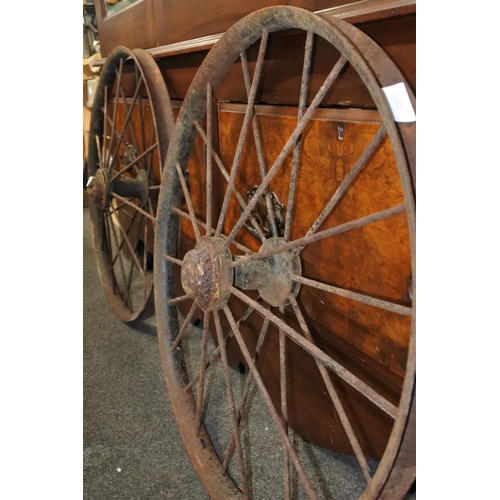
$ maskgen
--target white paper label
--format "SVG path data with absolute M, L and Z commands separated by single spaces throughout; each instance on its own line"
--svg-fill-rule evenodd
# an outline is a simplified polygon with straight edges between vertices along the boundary
M 94 177 L 95 176 L 90 176 L 88 179 L 86 186 L 87 187 L 89 186 L 92 181 Z
M 401 83 L 382 88 L 390 105 L 394 118 L 396 122 L 416 122 L 416 116 L 404 83 L 400 82 Z

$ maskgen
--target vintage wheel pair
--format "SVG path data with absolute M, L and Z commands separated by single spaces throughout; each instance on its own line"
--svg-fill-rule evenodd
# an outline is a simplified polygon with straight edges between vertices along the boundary
M 155 224 L 154 255 L 155 306 L 160 350 L 168 390 L 178 427 L 196 471 L 211 498 L 402 498 L 415 478 L 415 275 L 415 122 L 397 123 L 383 89 L 402 83 L 413 108 L 416 100 L 398 69 L 371 39 L 345 22 L 327 20 L 298 8 L 274 7 L 252 13 L 229 29 L 203 61 L 184 101 L 167 153 L 157 205 L 152 202 L 149 217 L 134 209 Z M 341 176 L 316 177 L 320 165 L 329 164 L 330 149 L 312 140 L 316 115 L 327 95 L 334 94 L 340 77 L 353 73 L 372 99 L 377 114 L 368 136 L 357 137 Z M 266 119 L 255 111 L 261 87 L 272 84 L 273 61 L 266 60 L 269 38 L 278 39 L 280 30 L 303 32 L 304 47 L 298 109 L 286 139 L 278 145 Z M 150 206 L 137 192 L 120 193 L 97 185 L 92 217 L 101 278 L 110 304 L 122 320 L 131 320 L 130 301 L 118 275 L 128 259 L 115 257 L 107 228 L 115 221 L 125 237 L 128 233 L 112 216 L 118 210 L 109 202 Z M 238 70 L 247 94 L 242 120 L 234 122 L 239 136 L 236 145 L 214 143 L 213 99 L 220 85 Z M 320 85 L 310 80 L 317 43 L 333 46 L 332 68 Z M 334 467 L 338 459 L 356 485 L 349 490 L 326 469 L 318 473 L 319 464 Z M 356 464 L 343 462 L 340 455 L 328 453 L 325 460 L 317 458 L 298 436 L 313 444 L 356 457 Z M 127 169 L 142 153 L 118 169 L 135 190 L 142 170 Z M 172 117 L 169 102 L 164 116 L 154 108 L 156 138 Z M 197 140 L 204 144 L 205 166 L 203 170 L 190 162 Z M 218 375 L 226 395 L 226 404 L 210 399 Z M 197 339 L 188 326 L 196 316 L 204 323 Z M 253 463 L 255 453 L 263 448 L 270 454 L 261 464 Z M 129 256 L 144 283 L 146 266 Z M 96 127 L 102 150 L 106 152 L 106 132 Z M 352 350 L 335 330 L 337 325 L 355 345 Z M 189 164 L 190 178 L 198 180 L 192 191 L 184 181 Z M 100 153 L 108 172 L 114 155 Z M 99 143 L 94 141 L 93 162 L 97 164 Z M 198 353 L 196 359 L 185 359 L 185 350 Z M 106 114 L 105 98 L 95 116 Z M 270 425 L 262 431 L 262 409 Z M 120 67 L 115 62 L 113 71 L 119 81 Z M 154 176 L 147 186 L 157 186 L 159 179 Z M 124 238 L 128 251 L 138 249 Z M 116 79 L 109 77 L 108 96 Z M 332 139 L 328 134 L 319 141 L 326 144 Z M 226 187 L 219 198 L 216 185 Z M 323 189 L 310 191 L 320 181 Z M 334 482 L 324 487 L 325 476 Z M 179 306 L 186 317 L 179 318 Z

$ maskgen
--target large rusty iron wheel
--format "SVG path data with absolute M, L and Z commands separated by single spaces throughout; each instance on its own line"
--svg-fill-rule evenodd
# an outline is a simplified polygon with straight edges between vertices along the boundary
M 155 303 L 160 350 L 168 391 L 179 430 L 196 471 L 211 498 L 280 498 L 271 482 L 279 466 L 277 482 L 285 497 L 332 498 L 402 498 L 415 478 L 415 123 L 397 123 L 383 89 L 402 82 L 414 110 L 416 102 L 409 86 L 385 53 L 361 31 L 340 20 L 332 21 L 293 7 L 270 7 L 247 16 L 229 29 L 203 61 L 184 101 L 167 157 L 159 200 L 155 238 Z M 308 183 L 329 149 L 310 146 L 312 123 L 325 96 L 346 72 L 354 73 L 371 97 L 378 119 L 362 142 L 361 152 L 341 179 L 325 175 L 325 189 L 310 191 Z M 305 47 L 297 114 L 285 143 L 277 146 L 257 114 L 256 97 L 274 64 L 266 59 L 266 46 L 276 31 L 302 30 Z M 226 141 L 214 146 L 213 98 L 227 74 L 239 71 L 248 95 L 237 143 L 228 151 Z M 317 481 L 318 458 L 310 459 L 297 435 L 312 443 L 356 457 L 349 463 L 357 468 L 356 485 L 346 494 L 335 479 L 325 490 Z M 382 359 L 362 351 L 371 333 L 367 326 L 375 316 L 381 325 L 394 325 L 390 342 L 383 328 L 378 345 L 404 344 L 394 374 Z M 205 143 L 206 170 L 197 173 L 206 189 L 200 202 L 187 187 L 184 178 L 196 139 Z M 336 48 L 330 72 L 313 93 L 308 87 L 315 45 L 320 42 Z M 349 325 L 359 328 L 356 340 L 360 342 L 355 364 L 327 318 L 329 312 L 349 315 Z M 203 321 L 198 360 L 193 362 L 184 357 L 189 322 L 200 310 Z M 277 441 L 267 461 L 257 466 L 253 461 L 256 451 L 272 439 L 266 423 L 252 423 L 254 405 L 263 406 Z M 391 270 L 385 284 L 398 290 L 381 295 L 370 288 L 373 269 Z M 226 406 L 210 398 L 217 361 L 227 396 Z M 395 248 L 403 257 L 403 270 L 391 267 Z M 351 253 L 361 255 L 364 265 L 350 268 Z M 248 53 L 258 46 L 252 80 Z M 215 179 L 226 183 L 219 199 L 214 193 Z M 178 306 L 192 303 L 184 319 L 179 319 Z M 247 377 L 229 369 L 239 365 L 249 368 Z M 326 452 L 328 461 L 344 460 L 341 454 Z M 357 196 L 362 190 L 371 202 L 362 206 Z M 384 372 L 383 385 L 373 374 Z M 313 198 L 316 211 L 311 218 L 310 202 Z M 346 254 L 347 237 L 355 238 Z M 322 143 L 333 141 L 331 130 Z M 257 486 L 254 476 L 265 477 Z M 215 343 L 210 353 L 209 336 Z M 311 394 L 321 385 L 320 395 Z M 383 153 L 384 161 L 375 160 Z
M 101 72 L 92 110 L 88 157 L 88 189 L 94 248 L 99 274 L 106 298 L 114 313 L 121 321 L 128 322 L 135 320 L 145 308 L 152 295 L 153 284 L 152 259 L 154 228 L 157 201 L 161 178 L 161 164 L 165 157 L 174 126 L 174 120 L 168 92 L 154 59 L 146 52 L 140 49 L 130 50 L 124 47 L 118 47 L 109 55 Z

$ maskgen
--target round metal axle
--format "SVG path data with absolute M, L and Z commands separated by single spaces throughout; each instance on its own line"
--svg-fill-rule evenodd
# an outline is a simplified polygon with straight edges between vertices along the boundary
M 135 179 L 122 177 L 116 178 L 110 182 L 109 173 L 105 170 L 101 169 L 97 169 L 95 175 L 90 178 L 87 187 L 88 194 L 92 202 L 99 204 L 102 209 L 107 208 L 111 201 L 111 193 L 115 193 L 126 198 L 138 198 L 141 207 L 146 205 L 148 197 L 148 176 L 146 170 L 140 170 Z
M 242 265 L 235 268 L 235 277 L 234 282 L 236 287 L 243 290 L 258 290 L 262 298 L 271 305 L 277 307 L 288 304 L 290 294 L 297 295 L 300 287 L 299 283 L 292 278 L 296 275 L 301 275 L 301 265 L 300 258 L 293 250 L 281 252 L 278 254 Z M 265 240 L 258 252 L 261 253 L 273 248 L 282 245 L 284 242 L 283 238 L 274 237 Z

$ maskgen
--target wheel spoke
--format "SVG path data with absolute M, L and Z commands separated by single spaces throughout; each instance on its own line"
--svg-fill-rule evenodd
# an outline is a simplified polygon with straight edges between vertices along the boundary
M 148 206 L 150 217 L 150 218 L 153 222 L 155 228 L 157 220 L 155 216 L 154 211 L 152 204 L 151 199 L 148 198 Z
M 212 86 L 210 80 L 207 84 L 207 111 L 206 115 L 207 125 L 207 136 L 205 141 L 206 147 L 206 221 L 206 235 L 211 237 L 212 221 L 212 148 L 212 92 Z
M 232 430 L 232 434 L 236 449 L 238 466 L 240 474 L 240 479 L 243 492 L 243 498 L 248 500 L 248 487 L 244 464 L 240 436 L 236 417 L 233 392 L 232 390 L 228 363 L 222 327 L 220 321 L 219 311 L 215 309 L 214 316 L 215 324 L 218 342 L 220 349 L 227 395 Z M 200 376 L 200 386 L 202 381 Z
M 301 481 L 309 497 L 313 500 L 317 498 L 307 475 L 294 448 L 290 441 L 281 419 L 276 410 L 254 362 L 253 361 L 239 329 L 229 308 L 224 304 L 223 310 L 234 332 L 237 342 L 249 368 L 254 374 L 254 378 L 260 393 L 265 403 L 289 455 Z M 255 303 L 259 307 L 255 310 L 265 309 Z M 272 313 L 268 313 L 272 316 L 275 317 Z
M 129 225 L 126 231 L 127 234 L 129 234 L 130 230 L 131 229 L 136 217 L 137 216 L 139 212 L 135 211 L 131 217 L 130 215 L 130 220 Z M 123 239 L 119 246 L 118 251 L 120 252 L 125 242 L 125 239 Z M 112 265 L 114 265 L 118 256 L 118 254 L 117 254 L 114 259 L 112 263 Z M 118 208 L 114 208 L 114 213 L 117 214 Z M 123 203 L 120 207 L 120 208 L 125 205 Z M 146 230 L 147 228 L 147 223 L 145 226 Z M 146 269 L 144 265 L 144 270 Z M 128 212 L 127 215 L 129 215 Z
M 245 382 L 243 392 L 237 414 L 237 425 L 239 426 L 242 417 L 244 413 L 250 390 L 252 386 L 253 372 L 250 372 Z M 258 338 L 254 358 L 253 356 L 254 363 L 257 363 L 263 343 L 265 339 L 268 330 L 269 320 L 265 318 Z M 229 464 L 230 458 L 234 450 L 234 439 L 232 438 L 227 448 L 224 456 L 223 467 L 224 471 L 226 471 Z M 226 343 L 229 335 L 224 338 Z M 241 322 L 237 322 L 238 326 Z
M 293 279 L 305 285 L 337 295 L 373 306 L 399 314 L 406 316 L 412 316 L 412 308 L 372 297 L 333 286 L 329 285 L 313 280 L 299 276 L 294 276 Z
M 147 219 L 141 213 L 141 218 L 139 222 L 139 226 L 136 237 L 134 247 L 134 249 L 137 249 L 139 240 L 139 237 L 142 229 L 143 223 L 145 227 L 147 230 Z M 147 271 L 147 265 L 146 244 L 146 240 L 144 241 L 143 256 L 142 269 L 144 273 L 144 275 Z M 147 286 L 144 286 L 144 294 L 147 294 L 148 289 Z M 139 259 L 138 262 L 140 263 Z M 130 282 L 129 285 L 130 287 Z
M 143 266 L 144 272 L 147 272 L 147 252 L 148 232 L 148 223 L 147 219 L 143 216 L 144 226 L 144 231 L 143 252 Z
M 228 209 L 230 196 L 233 189 L 234 183 L 242 153 L 243 146 L 252 114 L 256 94 L 259 82 L 265 54 L 269 32 L 267 29 L 264 29 L 262 36 L 255 70 L 249 97 L 245 114 L 230 174 L 230 179 L 227 186 L 219 219 L 216 231 L 216 238 L 222 231 L 226 215 Z
M 257 190 L 238 221 L 234 226 L 228 237 L 228 243 L 232 241 L 248 217 L 250 213 L 254 208 L 258 200 L 267 188 L 277 171 L 281 167 L 292 148 L 305 127 L 312 117 L 315 111 L 321 102 L 323 98 L 347 62 L 342 55 L 328 76 L 325 81 L 301 119 L 271 168 L 262 183 Z
M 97 134 L 95 137 L 97 149 L 98 155 L 99 168 L 104 168 L 104 166 L 102 162 L 101 150 L 99 137 Z
M 106 250 L 109 269 L 113 285 L 113 294 L 117 293 L 116 292 L 117 285 L 113 267 L 115 262 L 112 262 L 113 256 L 110 231 L 108 222 L 108 218 L 109 214 L 104 209 L 101 213 L 101 220 L 102 226 L 101 226 L 103 237 L 101 249 L 104 250 L 104 239 L 106 243 Z
M 120 135 L 115 128 L 112 133 L 119 139 Z M 111 125 L 112 125 L 112 121 L 108 116 L 107 118 L 107 122 Z M 108 152 L 111 145 L 111 141 L 109 145 L 108 148 Z M 111 140 L 111 138 L 109 139 Z
M 129 225 L 127 229 L 127 234 L 129 233 L 132 226 L 138 213 L 139 212 L 134 212 L 130 219 Z M 118 252 L 120 252 L 122 248 L 125 243 L 125 240 L 123 239 L 118 248 Z M 118 256 L 118 253 L 113 260 L 112 265 L 114 265 Z M 116 208 L 114 211 L 116 215 L 117 213 Z
M 310 342 L 283 321 L 236 288 L 232 286 L 228 290 L 249 305 L 250 305 L 263 316 L 269 318 L 278 328 L 282 328 L 285 333 L 295 342 L 311 355 L 322 362 L 335 373 L 348 383 L 359 392 L 393 418 L 396 416 L 397 408 L 392 404 L 357 377 L 346 369 L 316 346 Z
M 118 251 L 119 266 L 122 274 L 123 282 L 125 289 L 126 302 L 124 302 L 131 312 L 132 310 L 132 305 L 128 290 L 126 287 L 126 278 L 122 256 L 120 251 Z M 119 244 L 114 225 L 114 222 L 111 217 L 112 212 L 110 210 L 110 219 L 108 224 L 112 231 L 115 241 L 117 248 L 119 247 Z M 121 224 L 120 227 L 121 229 Z M 119 286 L 118 289 L 119 291 Z
M 359 173 L 366 164 L 367 161 L 378 147 L 386 135 L 386 131 L 384 126 L 381 126 L 377 133 L 367 148 L 366 148 L 357 162 L 342 182 L 318 218 L 306 234 L 307 236 L 315 233 L 324 221 L 336 206 L 352 184 Z
M 110 263 L 111 261 L 111 254 L 112 250 L 108 238 L 109 234 L 108 233 L 106 223 L 106 218 L 107 214 L 105 210 L 100 211 L 101 233 L 101 251 L 106 251 Z
M 163 256 L 166 261 L 171 262 L 180 266 L 184 265 L 182 264 L 184 263 L 180 260 L 165 254 L 164 256 Z
M 127 289 L 129 292 L 130 294 L 130 289 L 132 281 L 132 276 L 135 265 L 135 263 L 133 259 L 132 259 L 130 263 L 129 273 L 128 276 L 126 284 Z
M 103 114 L 104 118 L 103 123 L 103 135 L 101 157 L 104 160 L 106 160 L 105 151 L 106 153 L 106 140 L 107 136 L 106 132 L 108 120 L 107 111 L 108 92 L 108 88 L 106 85 L 104 88 L 104 101 Z M 107 165 L 101 164 L 101 168 L 105 169 Z
M 286 214 L 285 221 L 284 240 L 289 242 L 290 229 L 294 211 L 295 193 L 299 161 L 302 142 L 300 134 L 296 142 L 293 155 L 291 175 Z M 314 33 L 308 31 L 306 41 L 300 93 L 297 120 L 298 124 L 303 116 L 305 110 L 312 54 L 314 38 Z
M 146 275 L 144 271 L 141 266 L 134 249 L 129 239 L 127 234 L 123 228 L 119 220 L 117 215 L 116 220 L 117 218 L 116 222 L 124 238 L 132 258 L 133 258 L 137 266 L 137 267 L 141 274 L 148 287 L 150 286 Z
M 230 177 L 220 158 L 212 148 L 212 156 L 215 160 L 221 172 L 228 183 L 230 183 Z M 235 185 L 233 183 L 233 188 L 232 190 L 243 211 L 247 206 L 243 198 Z M 250 213 L 249 219 L 255 229 L 259 235 L 262 242 L 266 239 L 262 231 L 252 215 Z M 208 140 L 204 132 L 199 123 L 195 120 L 194 124 L 203 140 L 208 145 Z M 221 233 L 219 237 L 223 234 Z
M 200 364 L 200 382 L 198 392 L 197 404 L 196 425 L 196 429 L 197 435 L 199 435 L 201 424 L 202 411 L 203 403 L 204 385 L 206 369 L 206 363 L 207 347 L 209 336 L 209 327 L 210 313 L 206 311 L 204 313 L 203 331 L 202 342 L 202 348 Z
M 252 127 L 256 148 L 261 178 L 264 179 L 267 173 L 264 157 L 261 139 L 258 127 L 257 118 L 255 113 L 255 109 L 252 109 Z M 278 236 L 277 230 L 276 221 L 269 191 L 266 189 L 265 194 L 266 202 L 272 233 L 274 237 Z M 247 99 L 249 99 L 251 87 L 251 84 L 246 55 L 246 51 L 241 51 L 240 56 L 247 95 Z
M 156 218 L 129 200 L 119 195 L 114 192 L 111 192 L 111 195 L 115 198 L 119 200 L 123 203 L 133 208 L 138 212 L 150 219 L 154 222 L 156 222 Z
M 405 206 L 402 204 L 391 208 L 345 223 L 333 227 L 299 239 L 288 242 L 265 251 L 242 257 L 232 262 L 229 267 L 237 267 L 250 262 L 271 256 L 286 251 L 299 248 L 300 252 L 307 245 L 324 239 L 330 237 L 347 232 L 351 230 L 360 228 L 366 225 L 398 215 L 405 212 Z
M 106 161 L 106 165 L 108 165 L 110 161 L 111 155 L 111 147 L 113 142 L 113 138 L 115 131 L 116 119 L 119 97 L 119 85 L 121 81 L 124 59 L 120 59 L 119 68 L 118 74 L 116 82 L 116 92 L 113 111 L 113 116 L 111 125 L 110 140 L 108 151 L 108 156 Z M 112 167 L 108 167 L 109 172 Z M 119 134 L 117 138 L 120 138 Z
M 157 136 L 155 127 L 155 123 L 153 119 L 152 127 L 151 140 L 151 144 L 150 148 L 155 142 L 156 136 Z M 150 155 L 148 164 L 147 169 L 148 178 L 150 178 L 153 161 L 153 159 L 154 153 Z M 162 159 L 163 158 L 159 158 L 159 163 L 160 173 L 161 174 L 163 170 Z M 161 175 L 160 174 L 160 179 L 161 179 Z
M 280 394 L 283 425 L 288 436 L 288 422 L 287 399 L 287 386 L 286 363 L 285 338 L 285 333 L 281 327 L 279 330 L 279 343 L 280 375 Z M 284 498 L 287 500 L 290 498 L 290 477 L 288 453 L 284 444 L 283 445 L 283 471 L 284 493 Z
M 140 158 L 136 158 L 136 160 L 134 160 L 122 170 L 120 171 L 116 171 L 114 176 L 113 178 L 117 177 L 128 170 L 132 167 L 136 165 L 139 160 L 140 160 L 148 154 L 154 151 L 154 150 L 157 146 L 153 139 L 151 142 L 152 143 L 148 150 L 143 153 L 141 153 Z M 120 135 L 115 129 L 114 132 L 115 135 L 121 143 Z M 108 117 L 108 122 L 111 123 L 109 116 Z M 108 171 L 111 171 L 111 168 L 108 167 Z M 149 176 L 149 169 L 148 171 L 148 178 Z M 153 154 L 149 157 L 152 158 Z
M 206 370 L 212 363 L 219 354 L 220 350 L 220 346 L 217 346 L 212 353 L 205 366 Z M 196 375 L 192 377 L 185 389 L 187 391 L 197 383 L 198 383 L 200 376 L 200 371 L 198 371 Z M 238 321 L 237 324 L 239 325 L 247 319 L 254 310 L 254 308 L 250 306 Z M 224 342 L 227 342 L 234 335 L 233 330 L 229 330 L 231 331 L 224 337 Z M 257 300 L 261 300 L 259 296 Z
M 182 325 L 176 338 L 171 347 L 172 352 L 176 349 L 183 337 L 197 308 L 197 306 L 195 302 L 193 302 L 193 303 L 188 314 L 185 319 L 183 325 Z
M 194 232 L 197 243 L 201 240 L 201 235 L 198 226 L 196 222 L 196 218 L 194 210 L 191 199 L 182 170 L 177 162 L 176 167 L 181 184 L 184 195 L 189 212 L 191 222 Z
M 357 458 L 367 483 L 371 480 L 370 470 L 366 458 L 355 435 L 352 427 L 338 395 L 323 363 L 315 358 L 316 363 L 325 384 L 330 397 L 341 421 L 350 443 Z M 298 304 L 294 296 L 290 294 L 289 298 L 298 321 L 306 339 L 314 345 L 314 341 Z
M 134 147 L 138 153 L 141 149 L 139 148 L 137 136 L 134 125 L 133 121 L 129 119 L 127 125 L 132 132 L 131 132 L 130 136 Z M 135 101 L 132 101 L 130 108 L 128 108 L 125 95 L 123 88 L 120 83 L 120 90 L 122 95 L 124 107 L 127 116 L 130 110 L 131 117 L 134 111 Z M 142 76 L 141 76 L 138 83 L 137 82 L 136 92 L 138 92 L 137 99 L 140 103 L 141 98 L 140 91 L 140 87 L 143 81 Z
M 118 202 L 116 207 L 114 207 L 114 211 L 117 212 L 123 208 L 124 207 L 128 205 L 124 203 L 118 204 Z
M 172 299 L 168 300 L 167 303 L 169 304 L 178 303 L 187 300 L 191 298 L 188 294 Z
M 242 251 L 246 254 L 253 254 L 254 252 L 249 248 L 242 245 L 237 242 L 231 243 L 237 248 Z M 189 214 L 181 210 L 176 207 L 172 206 L 171 209 L 180 216 L 185 218 L 191 221 L 191 218 Z M 196 223 L 202 228 L 206 229 L 206 224 L 196 219 Z M 218 236 L 224 240 L 228 237 L 222 234 Z M 215 235 L 215 229 L 211 228 L 211 235 Z
M 140 87 L 138 86 L 135 91 L 131 103 L 130 108 L 127 107 L 124 96 L 123 100 L 125 109 L 127 109 L 126 116 L 122 130 L 119 136 L 119 138 L 114 150 L 112 159 L 109 163 L 108 171 L 111 171 L 116 160 L 119 149 L 123 141 L 125 134 L 127 128 L 131 119 L 132 113 L 134 106 L 139 94 Z M 121 89 L 121 83 L 119 83 L 119 87 L 117 90 Z
M 118 287 L 118 286 L 114 270 L 115 259 L 118 258 L 118 253 L 114 260 L 113 257 L 113 253 L 111 241 L 111 232 L 110 225 L 113 221 L 110 221 L 110 214 L 106 211 L 102 211 L 103 228 L 105 234 L 107 247 L 108 247 L 108 260 L 110 273 L 112 278 L 113 286 L 113 293 L 115 293 Z
M 138 101 L 140 120 L 141 133 L 142 147 L 143 152 L 146 148 L 145 141 L 144 126 L 144 122 L 142 110 L 142 97 L 143 96 L 139 95 Z M 136 85 L 139 86 L 139 70 L 138 65 L 135 65 L 135 67 Z
M 128 171 L 146 156 L 151 153 L 158 147 L 158 143 L 156 143 L 142 153 L 133 160 L 121 170 L 113 175 L 109 181 L 110 183 L 112 182 L 121 175 Z

